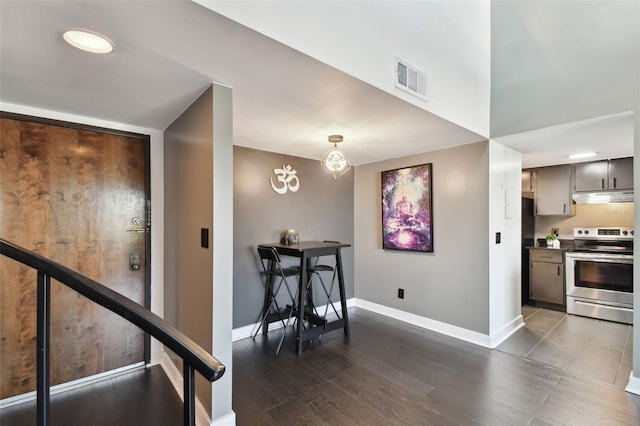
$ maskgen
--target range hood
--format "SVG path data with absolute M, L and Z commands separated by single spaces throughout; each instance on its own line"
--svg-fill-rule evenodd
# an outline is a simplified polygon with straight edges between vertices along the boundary
M 576 204 L 596 204 L 619 203 L 624 203 L 633 202 L 633 191 L 610 191 L 608 192 L 575 193 L 572 197 Z

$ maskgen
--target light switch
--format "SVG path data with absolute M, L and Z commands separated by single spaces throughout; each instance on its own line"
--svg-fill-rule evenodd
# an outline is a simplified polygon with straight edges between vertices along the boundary
M 209 229 L 207 228 L 201 228 L 201 247 L 204 248 L 209 248 Z

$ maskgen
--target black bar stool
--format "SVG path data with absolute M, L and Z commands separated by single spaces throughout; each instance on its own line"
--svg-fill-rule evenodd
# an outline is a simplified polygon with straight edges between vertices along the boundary
M 298 295 L 298 283 L 295 284 L 295 291 L 292 291 L 290 284 L 287 278 L 297 276 L 300 280 L 300 272 L 299 267 L 283 267 L 281 261 L 280 257 L 277 252 L 273 247 L 260 247 L 259 245 L 258 250 L 260 261 L 265 277 L 265 295 L 262 318 L 258 327 L 252 338 L 254 339 L 262 327 L 265 334 L 268 330 L 268 324 L 279 320 L 283 326 L 283 331 L 275 354 L 278 355 L 286 333 L 286 329 L 289 324 L 292 317 L 294 317 L 294 327 L 295 323 L 296 302 Z M 278 294 L 283 286 L 290 299 L 291 303 L 281 307 L 277 299 Z
M 311 282 L 313 277 L 317 276 L 324 294 L 327 299 L 324 314 L 319 316 L 321 316 L 326 319 L 329 307 L 330 306 L 339 320 L 341 316 L 335 307 L 334 302 L 330 299 L 335 285 L 337 273 L 335 266 L 319 263 L 321 257 L 316 257 L 309 268 L 309 277 L 308 292 L 311 293 L 312 289 Z M 323 272 L 329 272 L 332 274 L 329 288 L 328 288 L 321 274 Z M 323 242 L 339 243 L 339 241 L 330 241 L 326 240 Z M 316 310 L 315 305 L 312 309 Z M 317 310 L 315 313 L 318 315 Z

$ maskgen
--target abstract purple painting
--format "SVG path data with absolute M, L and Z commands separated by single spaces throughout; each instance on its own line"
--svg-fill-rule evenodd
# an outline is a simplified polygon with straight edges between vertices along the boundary
M 382 186 L 382 231 L 383 249 L 429 252 L 433 252 L 432 217 L 432 165 L 430 163 L 409 167 L 381 172 Z

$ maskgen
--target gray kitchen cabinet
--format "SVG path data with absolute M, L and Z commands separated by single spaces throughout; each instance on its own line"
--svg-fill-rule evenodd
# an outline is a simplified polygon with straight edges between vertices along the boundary
M 608 189 L 608 161 L 600 161 L 575 164 L 575 192 L 584 192 L 603 191 Z
M 575 164 L 575 192 L 586 192 L 616 190 L 626 190 L 633 189 L 633 157 L 582 163 Z
M 532 169 L 526 169 L 522 171 L 522 193 L 528 193 L 535 192 L 535 171 Z
M 574 211 L 571 195 L 571 165 L 561 165 L 536 169 L 535 215 L 557 215 L 574 216 Z
M 609 160 L 608 167 L 608 172 L 609 190 L 628 190 L 633 189 L 633 157 L 627 157 L 629 158 L 624 158 Z
M 564 269 L 563 252 L 552 249 L 530 249 L 530 266 L 529 270 L 530 284 L 530 299 L 536 301 L 550 303 L 560 305 L 565 305 Z

